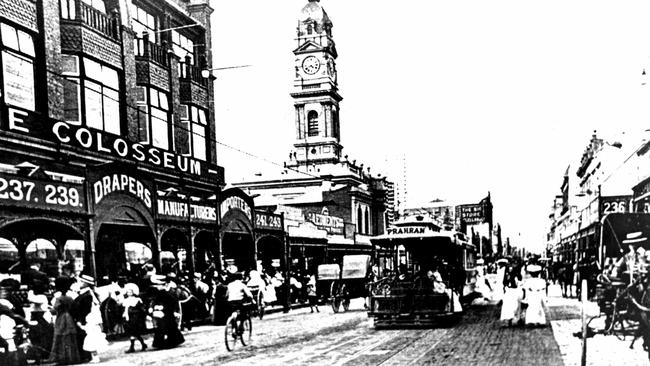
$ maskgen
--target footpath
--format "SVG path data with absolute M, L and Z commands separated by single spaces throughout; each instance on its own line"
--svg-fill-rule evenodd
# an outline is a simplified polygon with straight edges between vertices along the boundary
M 576 298 L 562 298 L 559 285 L 550 285 L 547 303 L 547 319 L 551 325 L 554 337 L 560 349 L 563 362 L 565 366 L 575 366 L 581 364 L 582 340 L 572 334 L 581 331 L 582 327 L 581 312 L 581 304 Z M 643 350 L 643 339 L 637 340 L 633 349 L 629 348 L 632 338 L 628 337 L 622 341 L 613 335 L 596 334 L 591 338 L 587 338 L 587 365 L 601 366 L 614 365 L 622 365 L 631 366 L 650 365 L 650 361 L 647 352 Z M 604 329 L 604 316 L 591 322 L 590 327 L 597 331 Z M 598 308 L 595 303 L 588 303 L 587 310 L 587 315 L 598 315 Z

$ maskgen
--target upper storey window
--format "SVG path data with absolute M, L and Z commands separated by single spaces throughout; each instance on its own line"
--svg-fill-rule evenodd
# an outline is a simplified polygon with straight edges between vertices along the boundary
M 131 11 L 132 19 L 132 25 L 133 29 L 136 34 L 136 38 L 142 38 L 144 32 L 148 32 L 150 41 L 155 43 L 157 38 L 157 21 L 155 16 L 144 9 L 132 3 Z
M 4 99 L 4 103 L 27 110 L 33 111 L 35 108 L 35 85 L 34 74 L 35 52 L 33 39 L 31 35 L 10 25 L 4 23 L 0 23 L 0 63 L 2 67 L 2 87 L 0 94 Z
M 117 135 L 121 133 L 120 127 L 119 76 L 117 70 L 90 59 L 72 55 L 63 55 L 62 60 L 63 72 L 65 76 L 64 87 L 64 119 L 71 124 L 82 125 L 111 133 Z
M 169 150 L 170 132 L 170 107 L 167 93 L 157 89 L 149 87 L 139 86 L 137 90 L 138 122 L 139 142 L 146 145 L 152 145 L 159 148 Z
M 60 5 L 61 17 L 64 19 L 77 19 L 76 9 L 75 4 L 75 0 L 60 0 Z M 82 0 L 83 3 L 102 13 L 106 14 L 106 8 L 105 4 L 103 0 Z
M 308 136 L 310 137 L 319 135 L 318 122 L 318 113 L 315 111 L 309 111 L 308 116 Z
M 174 30 L 171 32 L 172 40 L 172 46 L 174 54 L 184 61 L 185 57 L 188 56 L 190 57 L 190 63 L 194 64 L 194 43 L 193 41 Z
M 181 105 L 181 123 L 184 129 L 186 129 L 188 138 L 188 144 L 191 150 L 189 154 L 197 159 L 205 161 L 206 159 L 206 133 L 207 125 L 206 110 L 192 105 Z

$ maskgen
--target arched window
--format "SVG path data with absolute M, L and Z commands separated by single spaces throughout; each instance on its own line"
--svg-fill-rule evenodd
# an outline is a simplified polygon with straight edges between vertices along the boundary
M 365 234 L 369 234 L 369 211 L 367 207 L 366 207 L 365 211 L 364 220 L 364 232 Z
M 358 233 L 362 233 L 363 226 L 363 214 L 362 210 L 360 206 L 358 206 L 357 211 L 357 231 Z
M 319 135 L 318 124 L 318 114 L 317 112 L 312 110 L 308 112 L 308 136 L 312 137 L 313 136 L 317 136 Z

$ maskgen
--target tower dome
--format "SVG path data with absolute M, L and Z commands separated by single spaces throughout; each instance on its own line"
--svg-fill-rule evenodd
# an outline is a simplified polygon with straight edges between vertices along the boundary
M 299 19 L 300 23 L 309 23 L 314 22 L 318 25 L 324 28 L 331 28 L 332 23 L 329 17 L 325 11 L 320 4 L 320 0 L 309 0 L 309 3 L 305 5 L 301 11 Z

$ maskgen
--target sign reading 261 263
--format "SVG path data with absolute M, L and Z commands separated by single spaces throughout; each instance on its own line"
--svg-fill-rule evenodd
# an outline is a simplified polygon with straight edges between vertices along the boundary
M 60 210 L 80 212 L 85 212 L 86 208 L 86 202 L 84 192 L 83 185 L 79 184 L 38 180 L 24 177 L 0 174 L 0 205 L 18 205 L 36 208 L 56 209 Z

